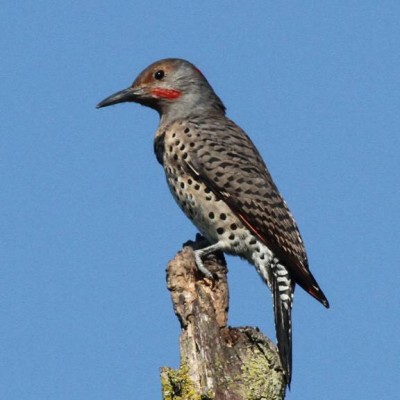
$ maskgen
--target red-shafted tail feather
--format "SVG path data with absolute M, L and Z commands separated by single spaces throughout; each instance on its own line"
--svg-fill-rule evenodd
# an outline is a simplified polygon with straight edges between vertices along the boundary
M 277 279 L 273 279 L 272 286 L 274 309 L 274 314 L 278 349 L 283 369 L 285 373 L 285 380 L 290 389 L 292 373 L 292 327 L 291 308 L 291 304 L 286 307 L 280 297 Z M 294 284 L 292 284 L 289 290 L 294 291 Z
M 228 129 L 231 136 L 218 136 L 218 130 L 203 131 L 198 141 L 196 150 L 191 152 L 186 163 L 187 171 L 197 180 L 202 182 L 213 192 L 216 197 L 226 203 L 232 211 L 240 220 L 273 254 L 278 264 L 271 265 L 272 273 L 270 278 L 271 288 L 273 294 L 275 322 L 278 350 L 287 385 L 290 386 L 292 371 L 292 334 L 291 319 L 292 297 L 296 283 L 326 307 L 330 307 L 328 301 L 309 269 L 305 248 L 295 221 L 274 183 L 263 161 L 251 141 L 240 128 L 229 122 L 221 126 L 220 132 L 224 132 Z M 280 286 L 279 282 L 286 273 L 287 283 Z M 280 271 L 272 269 L 281 267 Z
M 286 266 L 290 267 L 291 274 L 296 283 L 300 285 L 303 289 L 327 308 L 329 308 L 329 303 L 326 297 L 312 274 L 308 268 L 301 264 L 297 263 L 292 263 Z M 281 257 L 281 261 L 284 263 L 287 257 L 282 256 L 282 251 L 274 246 L 267 239 L 266 241 L 265 235 L 261 235 L 258 231 L 247 219 L 240 211 L 237 211 L 236 214 L 239 218 L 249 230 L 253 232 L 257 237 L 260 240 L 270 248 L 278 258 Z M 231 208 L 235 205 L 228 203 Z

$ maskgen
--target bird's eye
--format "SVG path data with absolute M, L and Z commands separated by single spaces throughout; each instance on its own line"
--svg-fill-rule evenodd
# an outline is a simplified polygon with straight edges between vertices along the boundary
M 166 73 L 162 70 L 159 70 L 154 73 L 154 78 L 157 80 L 162 80 L 164 78 L 165 74 Z

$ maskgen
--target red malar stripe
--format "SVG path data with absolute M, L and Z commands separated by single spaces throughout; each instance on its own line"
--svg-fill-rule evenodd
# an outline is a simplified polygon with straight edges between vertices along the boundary
M 180 91 L 172 89 L 159 88 L 155 88 L 150 92 L 155 96 L 156 96 L 160 98 L 171 99 L 175 99 L 181 96 L 182 93 Z

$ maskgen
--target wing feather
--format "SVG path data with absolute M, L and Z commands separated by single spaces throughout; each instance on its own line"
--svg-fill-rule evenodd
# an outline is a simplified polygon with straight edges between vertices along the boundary
M 191 149 L 186 163 L 188 168 L 196 178 L 201 180 L 218 197 L 225 201 L 247 228 L 257 236 L 290 271 L 292 277 L 301 287 L 327 307 L 328 301 L 309 270 L 307 258 L 303 242 L 295 220 L 273 181 L 271 176 L 260 155 L 248 136 L 230 120 L 227 125 L 218 127 L 208 130 L 203 127 L 200 137 L 196 138 L 196 146 Z

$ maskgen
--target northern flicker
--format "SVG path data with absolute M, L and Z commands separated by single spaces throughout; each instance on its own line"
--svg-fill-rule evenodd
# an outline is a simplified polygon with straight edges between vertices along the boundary
M 139 75 L 131 86 L 108 97 L 98 104 L 97 109 L 123 102 L 134 102 L 155 109 L 160 115 L 159 127 L 155 135 L 154 148 L 157 159 L 164 169 L 169 187 L 174 198 L 186 215 L 212 245 L 195 251 L 197 267 L 208 277 L 212 276 L 203 263 L 203 258 L 208 254 L 218 250 L 241 257 L 253 264 L 262 279 L 272 291 L 278 349 L 287 384 L 290 385 L 292 370 L 292 342 L 291 313 L 294 289 L 297 284 L 328 308 L 330 304 L 309 269 L 306 253 L 296 222 L 279 192 L 260 154 L 246 133 L 232 121 L 226 117 L 224 105 L 199 69 L 187 61 L 180 59 L 164 59 L 151 64 Z

